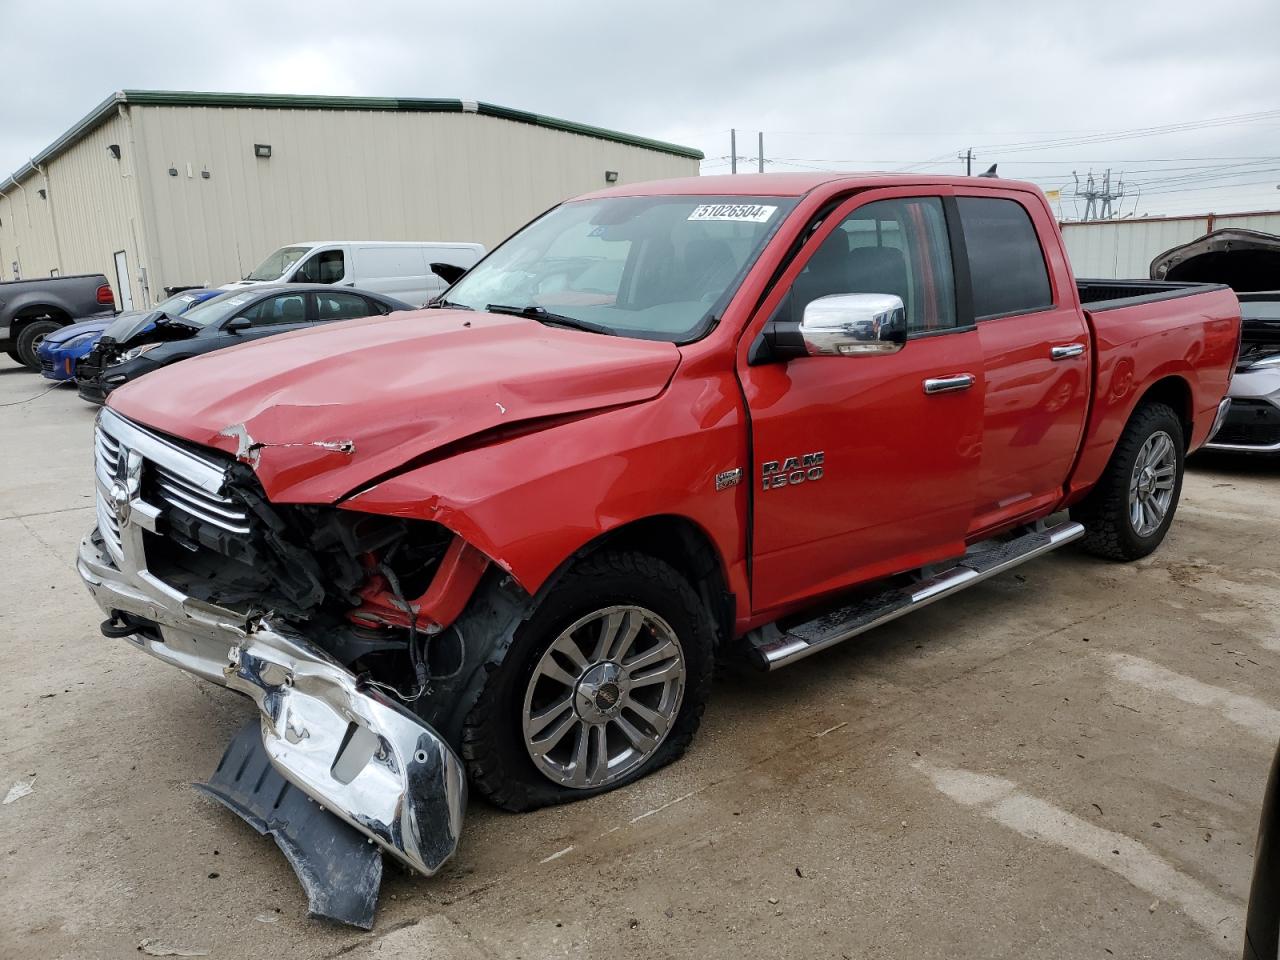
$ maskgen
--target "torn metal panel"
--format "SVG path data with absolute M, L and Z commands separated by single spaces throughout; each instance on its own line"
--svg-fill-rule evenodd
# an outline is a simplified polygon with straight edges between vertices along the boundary
M 273 767 L 263 745 L 259 721 L 247 723 L 232 739 L 210 781 L 192 785 L 238 815 L 260 834 L 271 835 L 294 870 L 308 898 L 308 915 L 329 919 L 369 930 L 373 925 L 383 868 L 380 849 L 282 777 Z
M 353 440 L 322 440 L 272 443 L 255 441 L 249 433 L 245 424 L 237 423 L 220 430 L 219 435 L 236 441 L 235 457 L 238 461 L 255 467 L 259 464 L 262 450 L 272 448 L 310 447 L 321 450 L 340 453 L 349 456 L 355 453 L 355 444 Z

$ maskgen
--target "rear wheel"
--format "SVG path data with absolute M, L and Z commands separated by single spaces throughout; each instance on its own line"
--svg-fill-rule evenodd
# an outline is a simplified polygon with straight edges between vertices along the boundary
M 37 351 L 40 344 L 46 336 L 61 328 L 62 324 L 55 320 L 47 319 L 41 319 L 27 322 L 20 330 L 14 343 L 18 361 L 33 370 L 40 370 L 40 361 Z
M 666 563 L 642 554 L 605 552 L 585 559 L 562 580 L 519 631 L 502 663 L 491 673 L 463 728 L 462 751 L 474 786 L 497 805 L 513 810 L 525 810 L 595 795 L 630 782 L 678 758 L 695 735 L 708 693 L 712 673 L 713 627 L 692 587 Z
M 1086 527 L 1083 546 L 1097 555 L 1116 560 L 1135 560 L 1150 554 L 1163 540 L 1171 523 L 1179 501 L 1184 469 L 1185 445 L 1182 422 L 1167 404 L 1153 403 L 1144 406 L 1135 412 L 1121 437 L 1097 486 L 1083 502 L 1072 509 L 1072 516 Z

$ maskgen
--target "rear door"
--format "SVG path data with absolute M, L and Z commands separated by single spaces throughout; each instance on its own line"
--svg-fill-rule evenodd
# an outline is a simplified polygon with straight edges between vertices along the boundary
M 1042 202 L 1023 191 L 976 190 L 956 198 L 985 372 L 981 458 L 971 532 L 975 535 L 1040 510 L 1060 498 L 1081 440 L 1088 404 L 1090 353 L 1088 331 L 1068 265 L 1056 244 L 1047 251 L 1038 238 L 1056 236 L 1056 227 Z
M 897 353 L 861 356 L 808 356 L 783 362 L 747 363 L 739 368 L 751 422 L 753 504 L 752 555 L 753 607 L 758 613 L 854 583 L 959 555 L 970 523 L 979 457 L 982 410 L 982 358 L 977 332 L 955 288 L 944 187 L 925 197 L 917 190 L 873 190 L 843 204 L 823 222 L 766 299 L 749 331 L 753 337 L 767 319 L 797 321 L 814 298 L 841 293 L 886 293 L 901 296 L 907 309 L 909 340 Z M 964 384 L 941 392 L 926 392 L 926 382 L 944 378 Z

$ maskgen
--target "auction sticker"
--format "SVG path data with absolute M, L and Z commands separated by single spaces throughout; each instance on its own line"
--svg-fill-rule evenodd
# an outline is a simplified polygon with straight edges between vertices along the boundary
M 764 223 L 768 222 L 776 211 L 778 206 L 753 204 L 707 204 L 696 207 L 688 217 L 687 221 L 730 221 Z

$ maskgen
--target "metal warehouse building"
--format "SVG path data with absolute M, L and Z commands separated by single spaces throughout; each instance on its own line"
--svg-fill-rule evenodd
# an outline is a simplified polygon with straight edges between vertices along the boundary
M 114 94 L 0 185 L 0 276 L 9 279 L 87 272 L 106 273 L 123 308 L 142 307 L 163 298 L 165 287 L 217 284 L 240 278 L 275 248 L 290 242 L 333 239 L 475 241 L 491 246 L 537 214 L 566 197 L 618 183 L 697 175 L 701 151 L 475 101 L 143 91 L 123 91 Z
M 1120 279 L 1147 278 L 1152 260 L 1161 253 L 1214 231 L 1230 227 L 1280 234 L 1280 211 L 1260 211 L 1230 214 L 1165 217 L 1150 217 L 1062 224 L 1063 236 L 1076 276 L 1090 278 Z

